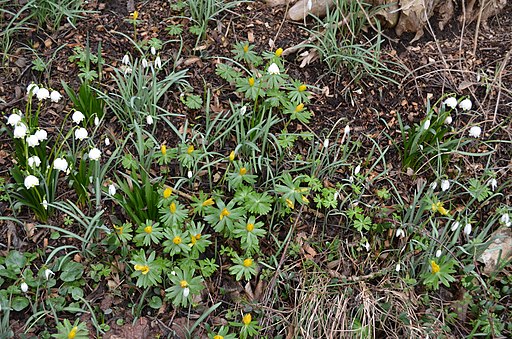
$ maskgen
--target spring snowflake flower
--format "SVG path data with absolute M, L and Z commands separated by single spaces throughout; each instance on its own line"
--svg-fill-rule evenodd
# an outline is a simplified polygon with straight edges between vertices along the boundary
M 451 116 L 447 116 L 445 119 L 444 124 L 449 125 L 451 124 L 453 120 Z
M 465 234 L 469 236 L 472 231 L 472 225 L 468 223 L 469 224 L 466 224 L 463 231 L 464 233 Z
M 22 282 L 24 283 L 21 283 L 20 288 L 23 293 L 26 293 L 28 290 L 28 286 L 26 282 Z
M 94 122 L 95 126 L 98 126 L 100 122 L 99 118 L 97 116 L 94 118 Z
M 130 59 L 128 54 L 125 54 L 122 59 L 122 64 L 127 65 L 131 64 L 130 63 Z
M 396 237 L 401 238 L 405 237 L 405 233 L 403 229 L 399 228 L 396 231 Z
M 68 168 L 68 163 L 65 158 L 57 158 L 54 160 L 54 164 L 53 164 L 55 169 L 58 170 L 65 172 Z
M 423 128 L 426 130 L 428 130 L 430 126 L 430 120 L 427 119 L 424 123 Z
M 32 83 L 27 86 L 27 93 L 29 94 L 36 95 L 39 90 L 39 88 L 36 84 Z
M 50 276 L 54 275 L 54 272 L 49 269 L 46 269 L 44 272 L 44 274 L 47 281 L 50 277 Z
M 101 151 L 97 148 L 92 148 L 89 152 L 89 158 L 94 161 L 98 161 L 100 159 L 101 155 Z
M 491 188 L 492 191 L 495 191 L 496 187 L 497 189 L 498 184 L 496 179 L 495 178 L 491 178 L 488 183 L 488 184 Z
M 50 97 L 50 92 L 45 88 L 40 88 L 37 92 L 37 94 L 36 95 L 39 100 L 40 101 L 51 98 Z
M 156 68 L 161 69 L 162 67 L 162 62 L 160 56 L 157 56 L 155 59 L 154 63 Z
M 273 75 L 277 75 L 280 74 L 280 71 L 278 66 L 276 65 L 278 64 L 272 63 L 268 68 L 268 73 Z
M 88 137 L 88 133 L 86 129 L 84 128 L 79 128 L 75 130 L 75 138 L 78 140 L 83 140 L 87 138 Z
M 46 131 L 44 129 L 40 129 L 35 132 L 35 135 L 38 139 L 41 142 L 47 139 L 48 135 Z
M 18 125 L 21 121 L 21 116 L 19 114 L 13 113 L 8 118 L 7 124 L 13 126 L 14 126 Z
M 78 124 L 82 122 L 85 118 L 84 114 L 80 111 L 75 111 L 72 116 L 72 119 L 74 123 Z
M 470 99 L 463 99 L 459 104 L 459 108 L 460 108 L 465 111 L 471 110 L 472 106 L 472 103 Z
M 116 188 L 114 184 L 110 184 L 108 187 L 108 193 L 111 195 L 115 195 L 116 193 Z
M 147 68 L 148 67 L 148 63 L 147 59 L 143 58 L 142 61 L 142 66 L 143 68 Z
M 62 96 L 58 91 L 52 91 L 50 95 L 50 97 L 51 101 L 57 103 L 61 100 Z
M 13 132 L 13 134 L 14 138 L 18 138 L 20 139 L 25 137 L 27 133 L 27 127 L 25 124 L 21 123 L 19 123 L 15 128 Z
M 36 134 L 27 137 L 26 141 L 28 146 L 30 147 L 34 147 L 39 145 L 39 140 Z
M 152 125 L 154 122 L 153 117 L 150 115 L 149 115 L 146 117 L 146 121 L 148 125 Z
M 500 221 L 500 222 L 504 224 L 505 226 L 510 227 L 512 224 L 510 217 L 508 213 L 505 213 L 501 216 Z
M 41 161 L 39 157 L 37 156 L 32 156 L 28 158 L 27 161 L 29 167 L 39 167 L 41 163 Z
M 27 189 L 34 188 L 32 187 L 39 186 L 39 179 L 33 175 L 28 175 L 24 180 L 24 184 Z
M 443 191 L 447 191 L 449 189 L 450 185 L 450 184 L 449 180 L 441 180 L 441 190 Z
M 457 220 L 456 222 L 453 223 L 451 227 L 451 231 L 455 231 L 459 228 L 460 224 Z
M 193 175 L 192 171 L 189 170 L 187 174 L 187 176 L 190 180 L 191 179 Z
M 444 102 L 444 104 L 452 109 L 456 108 L 457 104 L 457 99 L 454 97 L 448 97 Z
M 469 131 L 469 135 L 470 137 L 479 138 L 481 134 L 482 131 L 480 127 L 478 126 L 472 126 Z

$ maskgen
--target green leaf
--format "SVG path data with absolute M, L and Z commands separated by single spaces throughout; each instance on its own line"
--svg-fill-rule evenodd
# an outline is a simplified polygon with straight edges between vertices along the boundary
M 149 306 L 154 309 L 159 309 L 162 305 L 162 299 L 158 296 L 153 296 L 149 302 Z
M 28 298 L 20 296 L 17 296 L 12 299 L 11 306 L 15 311 L 20 311 L 27 307 L 29 305 L 29 301 Z
M 60 276 L 60 279 L 65 282 L 71 282 L 77 280 L 82 277 L 82 276 L 84 269 L 83 265 L 79 263 L 75 262 L 69 262 L 64 265 L 62 272 Z

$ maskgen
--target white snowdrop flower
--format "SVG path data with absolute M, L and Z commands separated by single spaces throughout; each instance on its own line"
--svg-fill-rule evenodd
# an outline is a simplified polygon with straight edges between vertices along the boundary
M 495 191 L 496 187 L 497 189 L 498 184 L 496 179 L 495 178 L 491 178 L 488 183 L 488 184 L 491 188 L 492 191 Z
M 26 140 L 28 146 L 30 147 L 34 147 L 39 145 L 39 140 L 37 136 L 37 135 L 33 134 L 35 135 L 29 135 Z
M 340 194 L 337 190 L 334 194 L 333 199 L 336 201 L 338 201 L 340 197 Z
M 88 137 L 88 133 L 86 129 L 84 128 L 78 128 L 77 130 L 76 128 L 74 135 L 75 133 L 75 138 L 78 140 L 83 140 L 87 138 Z
M 39 90 L 39 86 L 33 83 L 32 83 L 27 86 L 27 93 L 32 95 L 36 95 Z
M 472 230 L 472 225 L 470 224 L 466 224 L 463 231 L 464 233 L 465 234 L 469 236 Z
M 48 208 L 48 203 L 46 199 L 44 199 L 42 203 L 44 209 L 47 210 Z
M 127 65 L 131 64 L 130 63 L 130 58 L 128 54 L 125 54 L 122 59 L 122 64 Z
M 21 291 L 24 293 L 26 293 L 28 290 L 28 286 L 26 282 L 22 282 L 20 286 Z
M 56 158 L 53 164 L 55 169 L 58 170 L 65 172 L 68 168 L 68 163 L 65 158 Z
M 428 130 L 430 126 L 430 120 L 427 119 L 424 123 L 423 128 L 426 130 Z
M 311 11 L 312 7 L 312 0 L 308 0 L 307 3 L 307 7 L 308 11 Z
M 191 179 L 193 175 L 192 171 L 189 170 L 187 174 L 187 176 L 190 180 Z
M 369 241 L 367 241 L 364 246 L 367 252 L 371 251 L 370 250 L 370 244 L 367 242 Z
M 442 255 L 442 252 L 439 248 L 436 252 L 435 256 L 438 258 Z
M 156 55 L 156 50 L 154 46 L 153 47 L 152 45 L 150 50 L 152 55 Z
M 89 176 L 89 181 L 91 185 L 93 182 L 93 178 L 94 180 L 93 176 Z
M 45 88 L 40 88 L 37 92 L 36 97 L 41 101 L 50 98 L 50 92 Z
M 89 152 L 89 158 L 94 161 L 98 161 L 100 159 L 101 155 L 101 151 L 97 148 L 92 148 Z
M 441 180 L 441 189 L 443 192 L 448 190 L 450 186 L 450 184 L 449 180 Z
M 190 291 L 188 287 L 187 287 L 183 289 L 183 297 L 186 298 L 189 296 Z
M 15 128 L 13 132 L 14 139 L 15 138 L 23 138 L 26 136 L 27 132 L 27 127 L 25 124 L 21 123 L 19 123 Z
M 451 116 L 447 116 L 444 121 L 445 126 L 446 125 L 450 125 L 451 124 L 453 120 Z
M 453 223 L 451 227 L 451 231 L 455 231 L 459 228 L 460 224 L 457 220 L 456 222 Z
M 459 104 L 459 108 L 460 108 L 465 111 L 470 110 L 471 110 L 472 106 L 472 104 L 471 100 L 466 98 L 467 99 L 462 100 Z
M 29 167 L 39 167 L 41 163 L 41 161 L 39 157 L 37 156 L 32 156 L 27 159 L 27 164 L 28 162 Z
M 46 140 L 48 136 L 47 132 L 43 129 L 40 129 L 35 132 L 35 134 L 36 136 L 40 142 Z
M 330 147 L 329 146 L 329 142 L 330 143 L 329 139 L 325 139 L 323 143 L 323 147 L 326 148 Z
M 505 213 L 501 216 L 500 221 L 502 223 L 506 225 L 504 226 L 510 227 L 512 223 L 511 223 L 509 214 L 507 213 Z
M 472 126 L 469 131 L 469 135 L 470 137 L 479 138 L 481 134 L 482 131 L 480 127 L 478 126 Z
M 430 185 L 430 187 L 432 190 L 436 190 L 438 184 L 436 183 L 438 182 L 432 182 Z
M 7 122 L 8 125 L 14 126 L 18 125 L 21 121 L 21 116 L 19 114 L 13 113 L 8 117 Z
M 171 275 L 176 276 L 176 272 L 174 270 L 170 272 Z
M 360 165 L 357 165 L 354 171 L 354 175 L 360 174 L 359 173 L 361 169 Z
M 142 60 L 142 64 L 143 68 L 147 68 L 148 67 L 148 63 L 147 59 L 143 58 Z
M 110 195 L 115 195 L 116 193 L 116 188 L 114 184 L 110 184 L 108 187 L 108 191 Z
M 29 189 L 39 185 L 39 179 L 33 175 L 28 175 L 24 180 L 24 184 L 27 189 Z
M 54 272 L 49 269 L 46 269 L 44 272 L 45 277 L 47 280 L 51 277 L 50 276 L 54 275 Z
M 52 91 L 50 95 L 50 97 L 51 101 L 57 103 L 61 100 L 62 96 L 58 91 Z
M 99 118 L 97 116 L 94 118 L 94 122 L 95 126 L 98 126 L 100 122 Z
M 155 59 L 154 63 L 156 68 L 161 69 L 162 67 L 162 62 L 160 56 L 157 56 Z
M 107 138 L 105 138 L 104 142 L 106 146 L 109 146 L 110 144 L 110 140 L 107 136 Z
M 444 104 L 452 109 L 456 108 L 457 104 L 457 99 L 454 97 L 448 97 L 444 102 Z
M 268 73 L 274 75 L 280 74 L 280 71 L 278 66 L 274 63 L 272 63 L 268 68 Z
M 401 238 L 405 237 L 405 233 L 403 229 L 399 228 L 396 231 L 396 237 Z
M 248 107 L 245 106 L 241 107 L 240 111 L 240 115 L 243 116 L 246 114 L 247 108 Z
M 78 124 L 82 122 L 85 118 L 84 114 L 80 111 L 75 111 L 72 116 L 72 119 L 74 123 Z
M 146 121 L 148 125 L 152 125 L 154 122 L 153 117 L 150 115 L 149 115 L 146 117 Z
M 350 129 L 351 130 L 349 125 L 346 125 L 344 129 L 344 134 L 346 135 L 350 133 Z
M 401 264 L 399 263 L 397 263 L 395 269 L 396 272 L 399 272 L 401 269 Z

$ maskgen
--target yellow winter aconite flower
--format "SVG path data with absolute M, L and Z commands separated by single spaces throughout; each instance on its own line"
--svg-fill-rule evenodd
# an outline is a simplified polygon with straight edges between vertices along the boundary
M 230 212 L 226 209 L 228 208 L 224 208 L 221 212 L 219 217 L 221 221 L 225 216 L 229 216 L 230 214 Z
M 275 52 L 275 56 L 278 57 L 280 57 L 282 55 L 283 51 L 283 50 L 282 48 L 278 48 Z
M 181 280 L 180 283 L 180 287 L 185 288 L 189 286 L 187 281 L 185 280 Z
M 78 329 L 77 325 L 76 327 L 75 325 L 68 334 L 67 338 L 70 339 L 74 339 L 76 336 Z
M 298 91 L 301 92 L 305 91 L 307 88 L 308 87 L 304 84 L 303 84 L 298 87 Z
M 432 274 L 437 274 L 440 270 L 440 266 L 433 260 L 431 262 L 431 266 Z
M 190 154 L 194 151 L 194 147 L 195 146 L 191 145 L 187 148 L 187 153 Z
M 214 198 L 210 198 L 206 200 L 202 203 L 203 208 L 204 207 L 205 207 L 213 205 L 215 203 L 213 199 Z
M 122 226 L 114 226 L 114 228 L 116 232 L 118 235 L 122 235 L 123 233 L 124 227 Z
M 443 206 L 443 202 L 436 202 L 438 203 L 433 203 L 431 208 L 433 212 L 439 212 L 440 214 L 445 216 L 449 214 L 449 211 L 444 208 Z
M 307 204 L 309 203 L 309 201 L 306 196 L 302 196 L 302 201 Z
M 246 54 L 249 50 L 249 45 L 247 44 L 246 43 L 243 47 L 244 54 L 245 52 Z
M 133 20 L 137 20 L 139 16 L 139 12 L 137 11 L 133 11 L 135 12 L 131 13 L 131 15 L 133 18 Z
M 137 264 L 133 266 L 136 271 L 142 271 L 140 272 L 144 275 L 148 273 L 149 271 L 150 270 L 148 265 L 143 265 Z
M 190 236 L 191 242 L 191 246 L 195 245 L 197 241 L 196 237 L 193 235 Z
M 295 109 L 295 112 L 300 112 L 304 109 L 304 105 L 305 104 L 301 103 L 297 105 Z
M 162 155 L 164 155 L 165 157 L 167 150 L 166 145 L 164 144 L 162 144 L 161 147 L 161 151 Z
M 243 266 L 248 267 L 252 266 L 253 262 L 254 261 L 250 258 L 248 258 L 243 261 Z
M 202 239 L 201 238 L 201 234 L 199 233 L 195 235 L 196 240 Z
M 224 339 L 224 337 L 220 335 L 216 335 L 212 338 L 215 339 Z
M 171 213 L 174 214 L 176 211 L 176 206 L 175 202 L 173 202 L 171 203 L 169 208 Z
M 150 234 L 152 233 L 152 227 L 153 226 L 149 225 L 145 227 L 144 230 L 145 233 Z
M 231 151 L 229 155 L 229 161 L 232 161 L 230 162 L 234 161 L 235 157 L 235 152 L 233 151 Z
M 173 239 L 173 243 L 177 245 L 181 244 L 182 242 L 182 241 L 181 237 L 177 236 L 176 235 Z
M 287 198 L 285 201 L 288 207 L 292 209 L 294 208 L 294 205 L 293 201 Z
M 254 224 L 252 223 L 248 223 L 246 227 L 246 230 L 250 232 L 252 232 L 254 229 Z
M 247 326 L 248 325 L 251 323 L 252 319 L 252 317 L 250 313 L 244 315 L 242 320 L 243 324 Z
M 256 80 L 252 77 L 248 79 L 248 83 L 250 87 L 254 86 L 255 81 Z
M 241 176 L 245 175 L 247 173 L 247 169 L 245 167 L 241 167 L 243 168 L 240 168 L 239 173 Z
M 172 189 L 168 187 L 166 188 L 165 189 L 163 193 L 163 197 L 166 199 L 170 197 L 172 193 Z

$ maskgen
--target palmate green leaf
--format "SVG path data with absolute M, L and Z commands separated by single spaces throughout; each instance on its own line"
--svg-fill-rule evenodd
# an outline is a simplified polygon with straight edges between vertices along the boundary
M 216 65 L 216 74 L 218 75 L 225 80 L 229 82 L 234 82 L 236 78 L 237 79 L 242 77 L 242 74 L 234 69 L 234 68 L 226 64 L 220 63 Z
M 266 193 L 267 192 L 259 193 L 255 192 L 251 192 L 245 197 L 245 201 L 244 205 L 245 209 L 251 213 L 259 215 L 265 215 L 269 213 L 272 207 L 273 198 Z

